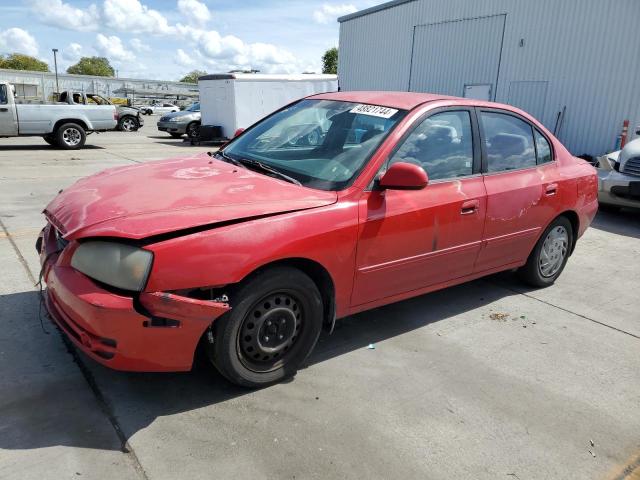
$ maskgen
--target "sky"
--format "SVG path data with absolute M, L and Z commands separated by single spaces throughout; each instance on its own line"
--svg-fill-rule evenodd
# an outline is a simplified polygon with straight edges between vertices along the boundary
M 215 73 L 226 72 L 232 69 L 257 69 L 264 73 L 300 73 L 304 71 L 321 72 L 321 55 L 330 47 L 338 46 L 338 17 L 377 4 L 383 0 L 357 0 L 342 2 L 303 0 L 253 0 L 231 1 L 205 0 L 30 0 L 7 2 L 0 0 L 0 54 L 19 52 L 34 56 L 47 62 L 53 72 L 53 47 L 58 49 L 58 68 L 61 72 L 84 56 L 106 56 L 121 77 L 177 80 L 193 69 Z

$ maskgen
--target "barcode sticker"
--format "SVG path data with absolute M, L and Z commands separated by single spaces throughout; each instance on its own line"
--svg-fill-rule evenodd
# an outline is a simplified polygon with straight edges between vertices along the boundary
M 381 106 L 362 104 L 357 105 L 357 106 L 350 110 L 350 113 L 361 114 L 383 118 L 389 118 L 393 116 L 398 110 L 391 108 Z

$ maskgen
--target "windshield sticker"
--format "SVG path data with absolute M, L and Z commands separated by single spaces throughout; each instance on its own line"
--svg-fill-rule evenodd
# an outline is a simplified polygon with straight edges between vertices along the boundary
M 374 105 L 360 104 L 350 110 L 350 113 L 360 114 L 378 117 L 387 119 L 393 116 L 398 110 L 386 107 L 378 106 Z

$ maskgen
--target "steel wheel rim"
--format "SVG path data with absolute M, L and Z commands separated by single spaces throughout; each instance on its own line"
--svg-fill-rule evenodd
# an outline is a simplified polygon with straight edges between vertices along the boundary
M 567 254 L 569 242 L 568 232 L 564 226 L 558 225 L 553 228 L 547 235 L 543 243 L 540 253 L 538 263 L 539 270 L 541 275 L 546 278 L 552 277 L 559 271 L 562 266 Z
M 62 138 L 66 145 L 75 146 L 79 144 L 81 140 L 81 136 L 80 131 L 75 128 L 68 128 L 63 131 Z
M 188 137 L 193 138 L 195 138 L 197 135 L 197 129 L 198 129 L 197 125 L 189 125 L 187 133 Z
M 267 295 L 253 305 L 245 317 L 238 333 L 237 350 L 241 362 L 248 369 L 257 372 L 268 372 L 279 368 L 295 355 L 303 329 L 304 321 L 304 313 L 300 301 L 288 290 Z
M 127 131 L 131 131 L 135 128 L 135 124 L 133 120 L 131 119 L 125 119 L 122 124 L 122 126 L 123 130 Z

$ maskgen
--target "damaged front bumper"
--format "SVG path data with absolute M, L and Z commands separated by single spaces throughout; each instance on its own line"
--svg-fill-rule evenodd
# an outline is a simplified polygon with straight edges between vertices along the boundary
M 165 371 L 185 371 L 191 369 L 196 348 L 201 337 L 214 320 L 230 309 L 227 303 L 202 300 L 164 292 L 144 292 L 131 296 L 104 289 L 88 277 L 71 267 L 71 258 L 78 243 L 61 245 L 54 228 L 49 223 L 41 232 L 36 244 L 42 265 L 42 277 L 47 286 L 45 297 L 46 307 L 52 319 L 76 346 L 91 358 L 104 365 L 117 370 L 154 372 Z

